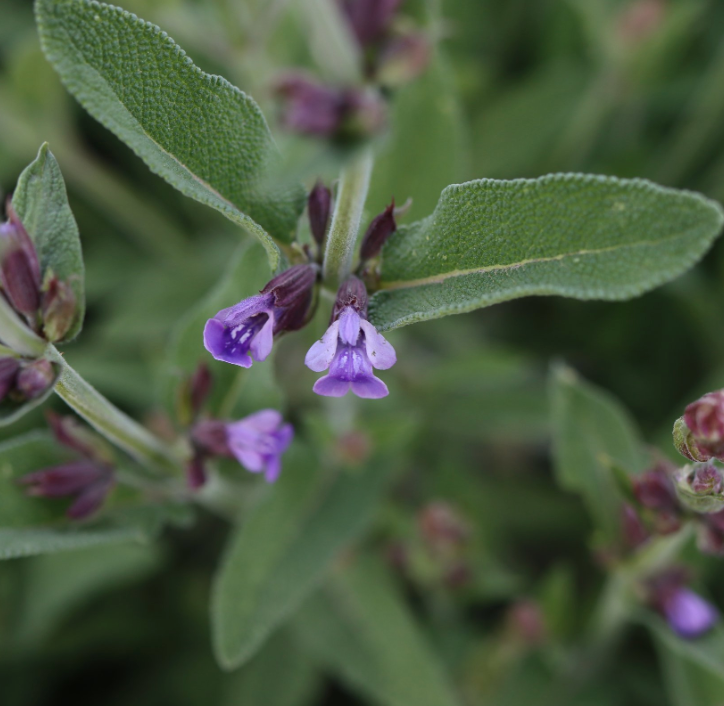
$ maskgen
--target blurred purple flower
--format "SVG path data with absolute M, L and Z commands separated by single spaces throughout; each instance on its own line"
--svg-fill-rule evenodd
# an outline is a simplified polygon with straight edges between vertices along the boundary
M 696 593 L 685 587 L 680 587 L 669 592 L 662 600 L 662 610 L 672 629 L 681 637 L 689 639 L 697 637 L 710 630 L 718 620 L 718 612 L 715 607 Z
M 351 276 L 342 285 L 339 290 L 331 324 L 324 336 L 311 347 L 306 356 L 305 363 L 312 371 L 319 372 L 329 369 L 329 373 L 315 382 L 313 390 L 319 395 L 335 397 L 345 396 L 350 389 L 359 397 L 377 399 L 388 395 L 388 387 L 373 374 L 373 368 L 388 369 L 396 363 L 396 355 L 393 348 L 366 319 L 367 305 L 367 294 L 364 284 L 356 276 Z
M 271 352 L 274 334 L 283 331 L 296 330 L 304 325 L 312 298 L 313 289 L 317 276 L 317 268 L 313 265 L 296 265 L 272 279 L 262 290 L 260 294 L 245 299 L 233 306 L 219 311 L 214 318 L 208 320 L 204 330 L 204 346 L 216 359 L 246 368 L 252 366 L 252 356 L 258 362 L 265 360 Z

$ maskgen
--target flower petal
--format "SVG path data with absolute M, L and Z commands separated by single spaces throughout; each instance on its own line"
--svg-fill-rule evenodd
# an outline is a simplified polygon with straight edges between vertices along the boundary
M 255 361 L 260 362 L 266 359 L 272 350 L 273 341 L 274 316 L 271 312 L 267 321 L 256 335 L 252 339 L 250 345 L 250 349 Z
M 252 473 L 257 473 L 263 470 L 265 465 L 263 456 L 256 451 L 246 446 L 240 447 L 230 443 L 230 447 L 235 457 L 242 466 Z
M 665 604 L 664 609 L 669 623 L 673 630 L 685 638 L 694 638 L 706 632 L 713 627 L 718 618 L 718 612 L 712 605 L 690 589 L 682 588 L 672 594 Z
M 271 433 L 276 431 L 279 427 L 283 419 L 281 413 L 273 409 L 265 409 L 252 414 L 237 422 L 228 425 L 229 434 L 233 436 L 235 428 L 250 428 L 261 433 Z
M 321 372 L 328 369 L 336 353 L 338 341 L 339 321 L 334 321 L 327 330 L 323 337 L 312 346 L 305 357 L 305 365 L 315 372 Z
M 268 457 L 264 474 L 265 474 L 265 480 L 269 483 L 274 483 L 279 477 L 281 469 L 281 462 L 280 457 L 275 455 L 275 456 Z
M 372 376 L 366 379 L 358 379 L 351 383 L 351 387 L 354 394 L 361 398 L 378 399 L 387 396 L 389 392 L 386 384 L 375 376 Z
M 359 336 L 361 319 L 360 315 L 351 307 L 347 306 L 342 311 L 339 317 L 339 336 L 342 342 L 351 345 L 355 345 Z
M 317 380 L 312 390 L 317 394 L 324 396 L 335 397 L 341 397 L 347 394 L 350 388 L 350 382 L 338 379 L 340 378 L 327 375 Z
M 232 328 L 247 319 L 260 313 L 270 313 L 273 307 L 274 301 L 273 293 L 260 294 L 249 297 L 230 307 L 220 310 L 213 318 L 223 323 Z
M 206 324 L 204 331 L 204 346 L 212 355 L 215 359 L 226 362 L 246 368 L 252 367 L 252 360 L 247 351 L 241 347 L 230 344 L 230 340 L 231 333 L 234 329 L 226 328 L 222 322 L 217 319 L 209 319 Z
M 365 335 L 365 343 L 367 355 L 370 362 L 374 368 L 383 370 L 392 367 L 396 362 L 396 354 L 394 349 L 384 337 L 376 331 L 373 325 L 368 322 L 363 320 L 360 324 Z

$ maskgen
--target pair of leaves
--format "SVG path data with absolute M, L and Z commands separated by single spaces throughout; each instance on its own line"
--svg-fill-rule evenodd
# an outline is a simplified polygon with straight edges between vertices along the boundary
M 380 330 L 463 312 L 528 295 L 559 295 L 582 299 L 618 300 L 633 297 L 675 278 L 694 264 L 708 249 L 724 224 L 724 215 L 719 205 L 696 194 L 659 187 L 646 181 L 566 174 L 508 181 L 482 180 L 446 187 L 432 216 L 400 229 L 391 237 L 383 251 L 380 289 L 370 301 L 370 319 Z
M 39 32 L 44 52 L 71 93 L 87 111 L 121 139 L 156 173 L 184 194 L 219 211 L 229 219 L 254 233 L 266 247 L 272 269 L 278 267 L 280 254 L 274 239 L 286 244 L 292 239 L 304 202 L 303 190 L 294 184 L 271 189 L 264 178 L 277 155 L 266 121 L 255 101 L 221 77 L 201 72 L 165 32 L 121 9 L 91 0 L 36 0 L 36 10 Z

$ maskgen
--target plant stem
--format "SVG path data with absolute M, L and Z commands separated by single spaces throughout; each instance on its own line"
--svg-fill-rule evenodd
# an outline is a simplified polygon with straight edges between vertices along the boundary
M 117 408 L 97 391 L 66 363 L 56 349 L 51 348 L 52 358 L 62 366 L 61 374 L 54 391 L 73 409 L 100 433 L 151 471 L 156 471 L 155 475 L 171 473 L 177 475 L 183 463 L 182 459 L 175 455 L 167 446 L 148 431 Z
M 44 354 L 48 345 L 46 341 L 34 333 L 19 317 L 4 297 L 0 294 L 0 336 L 7 347 L 22 355 L 36 358 Z
M 342 171 L 331 226 L 327 238 L 323 269 L 324 282 L 331 288 L 336 290 L 340 283 L 350 274 L 359 227 L 368 190 L 373 163 L 371 151 L 366 150 L 360 154 Z

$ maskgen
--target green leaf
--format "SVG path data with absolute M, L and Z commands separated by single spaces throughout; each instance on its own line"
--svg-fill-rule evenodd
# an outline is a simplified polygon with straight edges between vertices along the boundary
M 197 67 L 164 31 L 121 9 L 91 0 L 36 0 L 36 16 L 43 50 L 67 87 L 89 113 L 120 138 L 154 171 L 182 193 L 215 209 L 253 233 L 263 242 L 274 270 L 279 264 L 279 251 L 272 238 L 289 243 L 304 203 L 302 189 L 288 186 L 272 192 L 264 181 L 267 170 L 277 155 L 266 121 L 255 101 L 221 77 L 206 74 Z
M 56 159 L 45 142 L 41 147 L 35 160 L 21 173 L 12 201 L 13 207 L 33 241 L 38 252 L 43 276 L 50 269 L 60 279 L 68 282 L 76 297 L 75 315 L 70 329 L 59 343 L 71 340 L 81 331 L 85 309 L 85 274 L 78 228 L 68 203 L 65 183 Z
M 597 527 L 609 542 L 615 542 L 619 538 L 621 517 L 621 501 L 617 481 L 611 470 L 611 461 L 632 474 L 645 469 L 647 457 L 634 422 L 620 403 L 607 393 L 581 380 L 573 370 L 564 366 L 555 366 L 551 372 L 550 387 L 554 463 L 557 480 L 561 486 L 582 496 Z
M 373 558 L 362 556 L 356 558 L 335 575 L 326 590 L 308 601 L 294 622 L 294 626 L 313 657 L 362 695 L 386 706 L 454 706 L 458 702 L 439 663 L 407 608 L 398 589 L 380 562 Z
M 215 654 L 222 667 L 232 670 L 248 660 L 272 632 L 286 620 L 318 584 L 336 556 L 366 528 L 375 513 L 387 476 L 387 464 L 378 463 L 355 474 L 333 474 L 307 452 L 297 449 L 286 459 L 281 479 L 252 511 L 232 537 L 215 580 L 212 599 L 212 624 Z
M 640 294 L 680 275 L 704 254 L 720 231 L 724 218 L 721 206 L 694 193 L 663 188 L 642 180 L 625 180 L 609 177 L 565 174 L 509 181 L 481 180 L 446 187 L 432 216 L 397 230 L 384 248 L 380 287 L 370 302 L 370 317 L 376 328 L 387 330 L 411 323 L 467 311 L 528 295 L 560 295 L 581 299 L 623 300 Z

